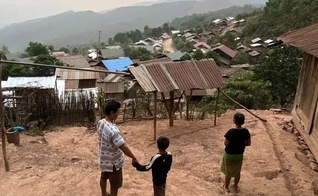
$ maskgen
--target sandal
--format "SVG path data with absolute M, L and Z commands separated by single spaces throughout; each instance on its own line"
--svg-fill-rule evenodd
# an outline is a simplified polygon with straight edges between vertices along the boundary
M 231 185 L 231 190 L 232 188 L 235 193 L 239 193 L 240 191 L 239 187 L 234 185 Z
M 227 188 L 226 189 L 225 184 L 223 184 L 222 187 L 227 193 L 231 193 L 230 192 L 229 188 Z

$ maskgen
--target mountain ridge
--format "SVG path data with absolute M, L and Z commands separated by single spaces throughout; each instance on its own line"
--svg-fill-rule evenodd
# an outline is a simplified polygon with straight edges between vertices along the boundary
M 218 1 L 210 0 L 206 2 L 188 1 L 183 0 L 174 2 L 163 3 L 159 3 L 149 6 L 128 6 L 110 10 L 103 14 L 91 11 L 83 11 L 79 12 L 69 11 L 48 17 L 35 19 L 20 23 L 15 23 L 0 30 L 0 45 L 6 45 L 10 50 L 15 52 L 24 50 L 30 41 L 54 45 L 56 47 L 60 47 L 70 45 L 83 45 L 89 43 L 96 42 L 98 38 L 98 31 L 102 31 L 101 35 L 102 41 L 106 41 L 110 37 L 114 36 L 117 33 L 137 29 L 141 29 L 145 26 L 156 27 L 162 25 L 163 23 L 172 21 L 173 19 L 194 13 L 203 13 L 209 11 L 215 11 L 218 9 L 232 6 L 232 2 L 238 0 L 226 0 L 218 6 L 210 7 L 207 11 L 205 7 Z M 244 0 L 244 2 L 254 2 L 260 0 Z

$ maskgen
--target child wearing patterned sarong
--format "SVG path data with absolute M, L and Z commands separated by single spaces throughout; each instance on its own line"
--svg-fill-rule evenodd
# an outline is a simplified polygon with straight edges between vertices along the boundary
M 249 132 L 246 128 L 241 128 L 245 121 L 245 116 L 241 113 L 236 113 L 233 120 L 236 127 L 231 129 L 224 135 L 225 139 L 224 144 L 226 146 L 224 151 L 222 163 L 221 168 L 222 173 L 224 173 L 225 177 L 225 182 L 223 186 L 226 192 L 230 192 L 229 186 L 232 177 L 234 177 L 234 183 L 231 187 L 235 193 L 238 193 L 240 190 L 238 186 L 240 179 L 240 175 L 242 166 L 243 158 L 244 151 L 246 146 L 251 146 L 251 136 Z

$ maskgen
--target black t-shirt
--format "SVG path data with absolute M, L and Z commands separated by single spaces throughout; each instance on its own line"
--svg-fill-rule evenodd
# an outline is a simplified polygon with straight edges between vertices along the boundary
M 153 181 L 154 184 L 159 186 L 165 184 L 166 182 L 167 175 L 171 168 L 172 162 L 172 157 L 171 153 L 167 152 L 166 154 L 161 154 L 159 153 L 152 157 L 150 160 L 149 164 L 147 165 L 134 164 L 134 165 L 138 171 L 147 171 L 151 169 L 152 169 L 152 173 Z
M 229 143 L 225 148 L 226 153 L 231 154 L 243 154 L 245 149 L 246 143 L 246 141 L 250 139 L 251 136 L 249 132 L 246 128 L 232 128 L 234 129 L 230 129 L 224 136 L 229 142 Z

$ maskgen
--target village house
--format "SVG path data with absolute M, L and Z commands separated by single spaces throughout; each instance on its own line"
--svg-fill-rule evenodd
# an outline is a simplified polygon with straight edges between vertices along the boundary
M 163 33 L 160 37 L 162 40 L 166 40 L 171 38 L 167 33 Z
M 135 45 L 146 46 L 150 45 L 146 42 L 147 41 L 141 40 L 137 42 L 136 41 Z
M 318 37 L 318 23 L 300 29 L 292 31 L 281 36 L 276 39 L 284 43 L 301 49 L 305 52 L 304 56 L 301 70 L 296 94 L 292 113 L 293 117 L 293 121 L 302 136 L 309 147 L 314 156 L 317 161 L 318 159 L 318 42 L 316 41 Z
M 116 58 L 126 57 L 125 56 L 125 54 L 123 49 L 101 49 L 100 52 L 100 54 L 103 60 L 111 59 Z
M 211 45 L 210 47 L 206 42 L 201 42 L 197 43 L 193 46 L 197 49 L 211 50 L 209 49 L 211 49 Z
M 149 37 L 149 38 L 144 39 L 143 41 L 147 43 L 147 45 L 151 45 L 151 46 L 155 43 L 155 39 Z M 136 45 L 137 45 L 137 44 L 136 43 Z
M 79 71 L 67 69 L 63 69 L 57 68 L 55 74 L 59 80 L 60 79 L 65 80 L 65 89 L 76 89 L 81 88 L 79 89 L 88 88 L 92 88 L 96 87 L 96 83 L 98 78 L 99 78 L 99 74 L 96 72 L 89 72 Z M 81 68 L 86 68 L 90 69 L 90 65 L 84 56 L 80 55 L 73 55 L 69 56 L 57 56 L 56 58 L 72 67 Z
M 210 50 L 214 51 L 220 55 L 220 56 L 219 60 L 225 65 L 227 66 L 231 64 L 232 59 L 236 56 L 237 52 L 224 45 L 220 45 L 218 46 L 213 48 Z
M 251 64 L 257 64 L 259 60 L 259 58 L 261 54 L 262 53 L 260 53 L 256 51 L 252 51 L 250 52 L 249 53 L 249 57 L 250 55 L 249 62 Z

